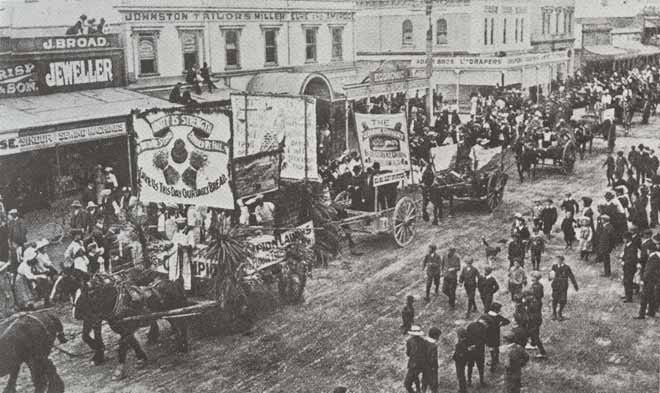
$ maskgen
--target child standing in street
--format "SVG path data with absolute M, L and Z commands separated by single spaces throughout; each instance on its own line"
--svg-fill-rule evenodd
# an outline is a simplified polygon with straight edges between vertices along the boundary
M 566 249 L 572 249 L 575 239 L 575 235 L 574 222 L 573 215 L 571 211 L 566 211 L 564 218 L 561 225 L 561 229 L 564 235 L 564 239 L 566 244 Z
M 510 268 L 509 273 L 509 281 L 508 286 L 512 301 L 516 300 L 515 299 L 516 295 L 521 294 L 523 289 L 527 282 L 526 274 L 524 268 L 522 268 L 519 260 L 514 260 L 514 266 Z
M 545 250 L 545 239 L 542 233 L 539 228 L 534 228 L 530 241 L 529 245 L 530 249 L 531 261 L 533 270 L 540 270 L 540 264 L 541 256 Z
M 593 231 L 591 227 L 591 218 L 584 216 L 578 220 L 579 224 L 578 231 L 578 245 L 580 252 L 580 260 L 588 261 L 590 254 L 592 250 L 593 236 Z

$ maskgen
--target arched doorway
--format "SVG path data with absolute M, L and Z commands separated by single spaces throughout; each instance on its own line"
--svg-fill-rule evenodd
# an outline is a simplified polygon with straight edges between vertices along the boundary
M 333 91 L 328 80 L 323 76 L 319 74 L 310 74 L 306 79 L 302 87 L 301 92 L 303 95 L 307 95 L 331 101 L 333 101 L 334 96 Z

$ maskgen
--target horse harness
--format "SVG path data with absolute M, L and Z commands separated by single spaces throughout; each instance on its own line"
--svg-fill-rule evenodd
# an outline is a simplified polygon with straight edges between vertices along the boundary
M 53 335 L 52 339 L 54 340 L 56 338 L 56 334 L 52 334 L 45 324 L 40 319 L 29 313 L 23 312 L 19 312 L 21 313 L 17 313 L 16 319 L 3 331 L 0 337 L 4 337 L 9 331 L 12 328 L 22 319 L 20 318 L 26 317 L 31 319 L 37 321 L 44 330 L 50 339 L 51 334 Z

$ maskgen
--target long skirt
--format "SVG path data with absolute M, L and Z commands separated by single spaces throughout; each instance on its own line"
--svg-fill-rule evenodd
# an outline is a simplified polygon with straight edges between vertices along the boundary
M 17 310 L 25 310 L 35 303 L 36 297 L 31 284 L 29 280 L 24 276 L 17 273 L 14 285 L 14 296 Z
M 184 290 L 189 291 L 192 289 L 191 255 L 193 251 L 188 247 L 179 247 L 175 256 L 169 257 L 168 276 L 169 280 L 175 281 L 180 278 L 183 280 L 183 284 Z

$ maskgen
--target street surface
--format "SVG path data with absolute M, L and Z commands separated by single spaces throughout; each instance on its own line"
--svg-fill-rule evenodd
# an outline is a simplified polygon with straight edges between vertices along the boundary
M 438 227 L 421 222 L 415 242 L 407 248 L 399 250 L 388 236 L 363 236 L 357 242 L 361 256 L 352 256 L 347 252 L 326 269 L 316 269 L 307 286 L 305 304 L 297 306 L 280 307 L 262 315 L 249 334 L 213 337 L 192 337 L 190 353 L 183 355 L 169 354 L 169 342 L 153 347 L 144 347 L 151 360 L 145 369 L 136 371 L 134 354 L 129 353 L 129 377 L 121 381 L 111 381 L 111 375 L 116 363 L 116 336 L 105 329 L 108 362 L 95 368 L 85 358 L 72 358 L 56 351 L 51 355 L 66 385 L 66 391 L 80 393 L 123 392 L 198 392 L 313 393 L 330 392 L 335 386 L 347 386 L 350 392 L 404 392 L 402 383 L 405 372 L 405 338 L 400 331 L 400 310 L 408 293 L 416 296 L 416 321 L 426 332 L 432 326 L 440 327 L 443 333 L 439 348 L 441 392 L 457 392 L 454 364 L 449 361 L 455 340 L 454 329 L 465 324 L 466 297 L 460 287 L 456 311 L 449 311 L 445 296 L 433 297 L 429 304 L 422 302 L 423 286 L 422 259 L 428 244 L 435 243 L 442 252 L 452 245 L 461 257 L 472 256 L 481 272 L 486 262 L 480 239 L 484 236 L 493 243 L 508 236 L 512 216 L 516 211 L 530 217 L 533 201 L 548 197 L 558 203 L 569 190 L 578 200 L 583 196 L 593 196 L 595 206 L 605 193 L 606 181 L 603 168 L 605 145 L 599 138 L 595 143 L 595 152 L 576 164 L 576 172 L 568 178 L 553 170 L 539 172 L 535 184 L 519 183 L 514 168 L 509 169 L 510 180 L 501 206 L 491 215 L 483 206 L 459 203 L 453 217 L 443 219 Z M 540 332 L 550 359 L 543 361 L 532 360 L 523 372 L 523 383 L 528 393 L 649 393 L 659 389 L 658 368 L 660 361 L 660 322 L 656 319 L 634 320 L 639 304 L 622 304 L 621 267 L 617 258 L 619 249 L 613 253 L 614 279 L 600 278 L 601 266 L 577 261 L 577 251 L 565 251 L 561 233 L 556 233 L 542 261 L 544 293 L 544 323 Z M 570 290 L 565 322 L 550 321 L 550 286 L 546 278 L 552 255 L 565 254 L 576 275 L 581 291 Z M 655 126 L 635 127 L 631 137 L 617 139 L 617 149 L 642 143 L 660 151 L 658 134 L 659 119 L 655 118 Z M 513 309 L 506 290 L 506 254 L 504 250 L 499 256 L 495 275 L 502 289 L 495 298 L 504 305 L 503 314 L 511 319 Z M 487 377 L 488 388 L 471 387 L 469 392 L 493 392 L 502 390 L 502 373 Z M 81 325 L 71 320 L 69 306 L 62 307 L 68 335 L 78 333 Z M 33 391 L 27 367 L 23 366 L 19 380 L 19 391 Z M 89 353 L 88 348 L 77 338 L 63 347 L 74 353 Z M 146 331 L 140 331 L 140 338 L 144 343 Z

